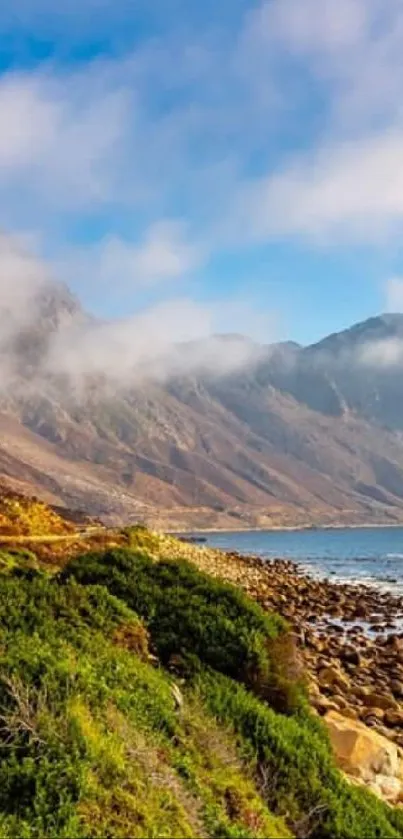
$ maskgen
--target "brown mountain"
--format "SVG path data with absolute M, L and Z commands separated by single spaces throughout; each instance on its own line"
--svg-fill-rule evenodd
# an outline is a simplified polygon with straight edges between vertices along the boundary
M 101 375 L 87 374 L 78 387 L 71 374 L 48 363 L 54 340 L 67 328 L 70 337 L 95 327 L 66 288 L 47 284 L 34 296 L 26 313 L 10 329 L 10 312 L 0 312 L 0 475 L 15 487 L 108 519 L 142 519 L 170 527 L 232 527 L 311 524 L 403 522 L 403 315 L 383 315 L 306 348 L 290 343 L 259 348 L 238 336 L 214 338 L 204 346 L 188 345 L 176 348 L 177 359 L 186 358 L 187 365 L 177 364 L 165 378 L 149 376 L 116 386 Z M 247 348 L 244 363 L 228 372 L 220 365 L 220 357 L 232 352 L 231 339 Z M 216 356 L 220 374 L 213 374 L 214 366 L 188 362 L 201 356 Z

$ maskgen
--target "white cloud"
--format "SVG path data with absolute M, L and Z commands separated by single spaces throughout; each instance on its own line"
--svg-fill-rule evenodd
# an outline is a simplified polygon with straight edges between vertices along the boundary
M 162 375 L 167 376 L 167 356 L 177 342 L 193 340 L 208 335 L 211 325 L 209 310 L 187 299 L 164 302 L 129 318 L 103 323 L 98 321 L 91 324 L 68 324 L 54 335 L 49 350 L 47 367 L 54 372 L 68 374 L 74 382 L 80 384 L 89 375 L 103 376 L 115 386 L 134 384 L 137 378 Z
M 214 334 L 229 300 L 213 305 L 201 304 L 186 298 L 165 301 L 128 318 L 108 322 L 78 323 L 72 322 L 57 330 L 52 337 L 45 367 L 48 372 L 67 375 L 78 393 L 85 392 L 89 377 L 101 377 L 109 389 L 128 388 L 145 381 L 164 382 L 176 376 L 206 374 L 220 377 L 241 369 L 259 356 L 260 348 L 252 342 L 238 335 L 232 335 L 224 338 Z
M 402 365 L 403 359 L 403 340 L 397 337 L 386 339 L 367 343 L 361 350 L 358 355 L 358 362 L 370 367 L 389 368 Z
M 325 54 L 347 48 L 357 44 L 367 30 L 371 8 L 371 0 L 319 0 L 306 0 L 302 3 L 297 0 L 270 0 L 262 5 L 257 14 L 256 26 L 259 23 L 260 33 L 265 39 L 276 40 L 278 44 L 292 50 L 297 56 L 321 52 Z
M 202 263 L 205 254 L 201 246 L 188 242 L 186 226 L 179 221 L 165 220 L 154 223 L 147 229 L 140 240 L 133 242 L 118 236 L 109 236 L 83 249 L 74 249 L 66 253 L 56 261 L 54 266 L 56 275 L 63 278 L 69 284 L 73 279 L 83 287 L 96 288 L 99 294 L 112 291 L 116 297 L 122 294 L 131 293 L 143 288 L 148 288 L 186 277 Z
M 126 259 L 132 267 L 133 274 L 152 282 L 156 280 L 174 278 L 184 274 L 193 268 L 197 260 L 197 250 L 184 242 L 180 225 L 174 222 L 161 222 L 153 225 L 147 233 L 144 243 L 136 250 L 132 251 L 120 243 L 112 241 L 109 245 L 108 259 L 114 261 L 115 257 Z
M 2 234 L 0 238 L 0 346 L 15 331 L 22 328 L 32 317 L 32 308 L 33 302 L 40 289 L 50 281 L 50 275 L 45 266 L 41 263 L 26 250 L 26 240 L 8 236 Z
M 289 94 L 292 110 L 305 120 L 304 107 L 317 97 L 320 107 L 315 117 L 315 131 L 309 135 L 308 150 L 300 154 L 293 152 L 280 165 L 270 162 L 266 175 L 248 190 L 240 190 L 241 198 L 237 206 L 237 232 L 245 231 L 261 240 L 283 236 L 308 238 L 315 245 L 361 242 L 378 245 L 393 236 L 401 236 L 403 226 L 403 107 L 401 93 L 403 82 L 403 5 L 401 0 L 391 0 L 386 4 L 379 0 L 266 0 L 251 16 L 249 27 L 250 46 L 264 51 L 286 71 L 279 82 Z M 300 87 L 295 81 L 299 76 L 302 80 Z
M 197 248 L 187 243 L 185 239 L 185 231 L 179 222 L 169 221 L 154 223 L 147 231 L 142 242 L 134 245 L 118 237 L 109 237 L 98 245 L 95 263 L 98 263 L 98 274 L 104 283 L 119 281 L 127 287 L 153 284 L 161 281 L 174 279 L 185 275 L 197 265 L 201 256 Z
M 246 336 L 258 344 L 266 344 L 279 340 L 283 330 L 280 314 L 272 308 L 262 307 L 261 302 L 255 297 L 249 289 L 246 293 L 227 299 L 221 304 L 217 303 L 215 328 L 218 333 L 228 335 L 234 338 L 241 336 Z
M 298 62 L 307 76 L 306 81 L 313 91 L 318 84 L 322 94 L 322 116 L 333 116 L 327 127 L 349 130 L 381 120 L 394 120 L 397 114 L 401 117 L 400 93 L 403 77 L 403 8 L 401 0 L 389 0 L 388 4 L 380 0 L 304 0 L 303 4 L 297 0 L 267 0 L 255 15 L 255 38 L 264 41 L 268 50 L 273 50 L 284 59 Z
M 55 141 L 61 116 L 59 104 L 46 95 L 39 81 L 25 77 L 12 75 L 2 79 L 0 83 L 0 119 L 2 127 L 0 138 L 0 168 L 2 175 L 7 174 L 11 176 L 16 171 L 28 169 L 32 163 L 47 154 Z
M 28 254 L 19 240 L 4 236 L 0 240 L 0 385 L 2 390 L 21 386 L 20 375 L 15 379 L 15 364 L 28 375 L 24 387 L 36 389 L 39 380 L 51 387 L 50 375 L 65 375 L 78 395 L 85 397 L 89 381 L 95 376 L 112 392 L 120 388 L 129 388 L 142 381 L 165 381 L 173 376 L 203 373 L 220 376 L 241 368 L 256 357 L 257 348 L 253 343 L 234 335 L 223 340 L 215 334 L 234 303 L 229 298 L 213 304 L 200 303 L 189 298 L 164 300 L 125 318 L 103 321 L 88 318 L 76 306 L 63 287 L 55 285 L 44 261 Z M 253 326 L 253 311 L 244 309 L 244 327 Z M 20 348 L 15 356 L 16 347 Z
M 403 216 L 403 115 L 400 92 L 403 84 L 403 8 L 401 0 L 267 0 L 241 17 L 239 4 L 230 29 L 207 22 L 199 31 L 178 28 L 173 17 L 165 34 L 143 42 L 122 58 L 83 63 L 77 72 L 50 63 L 38 71 L 0 75 L 0 198 L 3 217 L 17 228 L 33 222 L 42 228 L 54 261 L 64 277 L 100 291 L 110 287 L 112 294 L 185 277 L 230 239 L 235 252 L 254 239 L 257 243 L 280 237 L 304 237 L 315 243 L 358 241 L 370 243 L 401 232 Z M 74 1 L 59 13 L 49 0 L 38 0 L 43 14 L 57 18 L 62 28 L 69 17 L 83 25 L 84 11 L 97 5 L 96 0 Z M 105 229 L 105 223 L 116 231 L 82 252 L 73 239 L 84 230 L 89 215 L 95 220 L 94 229 Z M 312 151 L 288 158 L 278 149 L 300 144 Z M 33 4 L 17 0 L 18 15 L 31 19 Z M 267 174 L 250 185 L 245 182 L 256 165 Z M 157 221 L 178 214 L 186 221 L 182 224 Z M 104 0 L 103 6 L 113 18 L 113 3 Z M 193 243 L 195 229 L 202 246 Z M 128 0 L 117 0 L 120 11 Z M 253 331 L 265 331 L 257 324 Z
M 24 213 L 24 202 L 37 202 L 36 211 L 43 211 L 43 204 L 61 210 L 73 208 L 77 211 L 81 208 L 110 198 L 114 195 L 119 145 L 125 133 L 128 96 L 124 88 L 101 89 L 89 73 L 63 77 L 54 74 L 10 73 L 0 77 L 0 121 L 2 128 L 0 140 L 0 190 L 8 190 L 21 196 L 21 212 Z
M 389 312 L 403 312 L 403 277 L 391 277 L 386 283 L 386 310 Z
M 320 242 L 360 241 L 373 243 L 401 230 L 403 226 L 403 130 L 388 132 L 361 140 L 319 149 L 316 154 L 297 159 L 282 171 L 255 184 L 242 199 L 244 209 L 243 225 L 250 219 L 250 234 L 261 238 L 277 236 L 305 236 Z
M 83 210 L 100 212 L 104 203 L 116 216 L 125 217 L 140 210 L 149 220 L 178 214 L 174 207 L 180 205 L 180 216 L 196 217 L 210 229 L 231 203 L 236 180 L 246 161 L 275 131 L 272 116 L 280 110 L 275 79 L 252 65 L 253 45 L 242 42 L 243 19 L 237 14 L 235 33 L 210 25 L 185 33 L 175 22 L 165 35 L 145 40 L 114 60 L 105 58 L 80 64 L 80 70 L 62 69 L 55 61 L 31 72 L 0 74 L 0 121 L 4 129 L 0 141 L 0 200 L 8 206 L 9 224 L 29 224 L 28 213 L 43 217 L 45 224 L 53 225 L 52 210 L 63 218 L 67 212 L 78 217 Z M 80 13 L 96 0 L 86 0 L 78 5 Z M 70 12 L 64 9 L 54 15 L 62 21 Z M 45 0 L 46 11 L 53 11 Z M 107 1 L 110 13 L 114 5 Z

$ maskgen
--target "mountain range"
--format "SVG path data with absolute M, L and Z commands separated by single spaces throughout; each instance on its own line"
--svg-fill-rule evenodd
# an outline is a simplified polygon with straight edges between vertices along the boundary
M 403 523 L 403 315 L 385 313 L 307 347 L 290 342 L 262 346 L 242 336 L 220 336 L 179 345 L 171 350 L 171 363 L 161 371 L 166 354 L 143 363 L 140 371 L 116 380 L 91 368 L 76 379 L 73 366 L 58 362 L 72 357 L 71 346 L 81 347 L 77 354 L 95 351 L 89 338 L 99 327 L 64 286 L 45 283 L 22 309 L 0 303 L 0 479 L 15 488 L 42 497 L 49 502 L 83 510 L 111 522 L 139 520 L 170 529 L 381 524 Z

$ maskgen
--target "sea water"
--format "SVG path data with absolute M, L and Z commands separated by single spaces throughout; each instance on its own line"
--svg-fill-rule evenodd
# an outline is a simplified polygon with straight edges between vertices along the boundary
M 371 528 L 322 529 L 308 530 L 221 532 L 203 534 L 207 540 L 207 544 L 224 550 L 256 555 L 266 558 L 286 558 L 294 561 L 310 574 L 320 578 L 351 583 L 364 583 L 395 594 L 403 594 L 403 528 L 397 527 L 384 528 L 375 527 Z

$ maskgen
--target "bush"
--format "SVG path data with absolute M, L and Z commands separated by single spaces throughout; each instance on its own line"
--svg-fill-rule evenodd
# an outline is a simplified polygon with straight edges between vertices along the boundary
M 250 839 L 289 836 L 285 824 L 270 813 L 237 756 L 234 744 L 225 730 L 221 730 L 199 704 L 177 713 L 170 676 L 138 658 L 147 654 L 144 629 L 138 617 L 125 605 L 99 586 L 82 587 L 73 579 L 60 586 L 57 580 L 38 576 L 31 580 L 0 575 L 0 836 L 4 839 L 78 839 L 86 837 L 183 837 L 206 836 Z
M 79 583 L 105 585 L 111 593 L 123 600 L 145 620 L 161 661 L 166 665 L 172 662 L 194 671 L 201 663 L 244 683 L 255 692 L 284 711 L 293 711 L 298 707 L 301 693 L 293 672 L 291 679 L 287 673 L 287 664 L 295 653 L 290 642 L 286 640 L 286 624 L 278 615 L 266 613 L 237 588 L 213 579 L 185 561 L 153 562 L 149 557 L 123 549 L 115 549 L 102 554 L 92 553 L 76 558 L 67 567 L 60 578 L 66 581 L 75 578 Z
M 316 839 L 393 839 L 403 835 L 403 813 L 385 806 L 366 791 L 349 786 L 335 767 L 325 730 L 295 686 L 299 673 L 291 638 L 282 619 L 267 614 L 236 589 L 213 580 L 184 562 L 153 563 L 148 557 L 118 549 L 103 555 L 93 553 L 73 562 L 59 577 L 10 568 L 0 578 L 0 836 L 8 839 L 50 837 L 177 837 L 208 836 L 216 839 L 257 839 L 294 836 Z M 164 663 L 171 663 L 174 656 L 192 665 L 193 680 L 185 689 L 179 709 L 170 674 L 148 664 L 148 631 Z M 290 713 L 286 716 L 276 713 L 261 697 Z
M 17 570 L 12 576 L 0 576 L 0 632 L 21 632 L 29 634 L 40 629 L 43 634 L 49 633 L 51 638 L 57 631 L 56 622 L 63 627 L 64 637 L 80 637 L 80 631 L 91 627 L 93 631 L 100 630 L 109 634 L 121 623 L 135 621 L 139 622 L 139 618 L 121 601 L 114 597 L 102 586 L 79 586 L 73 578 L 67 585 L 61 586 L 56 579 L 52 579 L 41 573 L 33 573 L 28 579 Z
M 403 836 L 403 812 L 391 809 L 365 790 L 351 786 L 345 781 L 335 766 L 328 741 L 321 724 L 306 711 L 292 718 L 279 715 L 245 690 L 228 679 L 211 671 L 198 676 L 198 695 L 220 722 L 231 726 L 241 738 L 242 746 L 255 766 L 257 775 L 260 779 L 262 793 L 271 811 L 286 816 L 295 836 L 308 836 L 314 839 L 384 839 Z
M 27 549 L 17 549 L 11 548 L 8 550 L 0 549 L 0 573 L 7 573 L 16 569 L 20 569 L 23 571 L 29 570 L 30 571 L 39 569 L 36 555 L 31 551 Z

